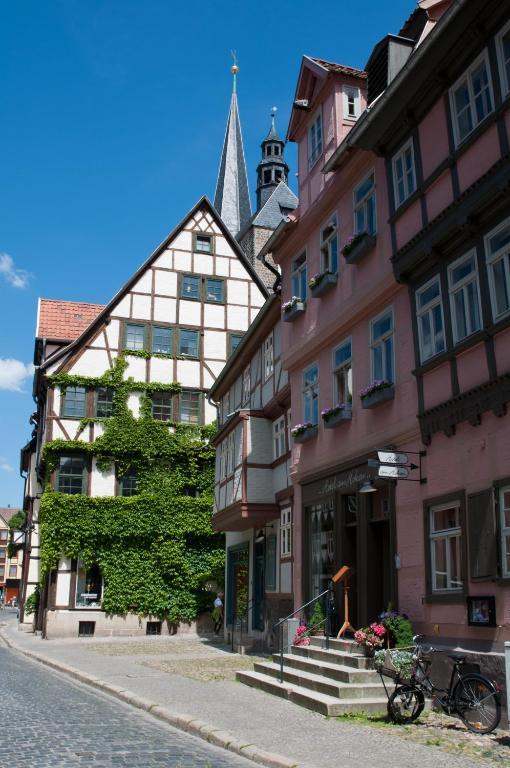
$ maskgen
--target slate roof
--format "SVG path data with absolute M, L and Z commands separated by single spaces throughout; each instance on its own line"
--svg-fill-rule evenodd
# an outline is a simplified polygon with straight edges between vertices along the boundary
M 45 299 L 41 298 L 39 302 L 38 321 L 36 332 L 36 337 L 67 341 L 71 341 L 78 338 L 81 334 L 100 313 L 105 305 L 88 303 Z
M 368 75 L 366 71 L 335 63 L 315 57 L 308 57 L 313 61 L 332 72 L 362 79 L 366 79 Z
M 251 217 L 251 206 L 248 181 L 236 92 L 234 91 L 232 95 L 221 159 L 214 200 L 214 206 L 234 238 L 245 226 Z
M 8 507 L 6 508 L 0 507 L 0 518 L 7 524 L 13 516 L 20 511 L 18 508 L 14 508 Z
M 251 221 L 251 225 L 264 227 L 274 229 L 279 225 L 282 219 L 288 212 L 297 208 L 298 204 L 298 198 L 292 191 L 285 182 L 281 181 L 261 209 L 254 214 Z

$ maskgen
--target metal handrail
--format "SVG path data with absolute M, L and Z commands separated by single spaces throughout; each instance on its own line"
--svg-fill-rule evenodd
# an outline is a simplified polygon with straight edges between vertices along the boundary
M 238 617 L 236 611 L 236 606 L 234 602 L 234 609 L 232 619 L 231 648 L 231 652 L 234 652 L 234 640 L 235 628 L 238 621 L 239 623 L 240 631 L 239 638 L 239 642 L 241 645 L 243 625 L 243 621 L 248 618 L 250 610 L 255 602 L 254 598 L 252 598 L 247 601 L 246 607 L 243 613 Z M 248 621 L 246 625 L 248 628 Z
M 326 634 L 326 650 L 329 650 L 329 643 L 331 632 L 331 617 L 333 601 L 333 582 L 330 580 L 328 584 L 328 588 L 318 595 L 296 609 L 290 614 L 273 625 L 274 632 L 279 628 L 280 662 L 280 683 L 283 683 L 283 669 L 284 665 L 283 654 L 283 627 L 284 623 L 307 607 L 314 603 L 325 595 L 328 595 L 326 602 L 326 616 L 325 620 Z

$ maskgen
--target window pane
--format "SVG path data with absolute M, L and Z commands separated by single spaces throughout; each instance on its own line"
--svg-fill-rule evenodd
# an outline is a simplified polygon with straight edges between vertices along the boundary
M 429 286 L 420 292 L 418 294 L 418 305 L 422 308 L 440 296 L 439 282 L 435 281 Z
M 113 406 L 114 390 L 110 388 L 98 388 L 96 399 L 96 416 L 102 418 L 107 418 L 113 414 Z
M 477 122 L 480 122 L 492 109 L 492 103 L 488 80 L 488 76 L 485 61 L 472 73 L 472 82 L 475 99 L 476 112 L 477 116 Z
M 180 421 L 185 423 L 194 424 L 200 424 L 200 415 L 199 411 L 200 407 L 200 393 L 196 392 L 189 392 L 183 391 L 180 395 Z
M 373 322 L 372 327 L 372 336 L 373 340 L 375 340 L 392 330 L 392 317 L 391 313 L 389 313 L 384 316 Z
M 351 359 L 352 354 L 352 350 L 351 343 L 349 342 L 342 345 L 335 350 L 334 357 L 334 362 L 335 368 L 340 365 L 346 361 Z
M 152 414 L 154 419 L 165 421 L 168 421 L 172 420 L 172 413 L 173 395 L 169 392 L 155 392 L 152 396 Z
M 329 262 L 330 260 L 329 267 L 330 271 L 335 272 L 338 270 L 338 239 L 336 235 L 329 241 Z
M 493 274 L 496 309 L 496 317 L 508 311 L 510 307 L 508 277 L 508 268 L 505 270 L 505 260 L 509 257 L 505 256 L 492 264 Z
M 448 585 L 447 580 L 447 564 L 446 543 L 446 539 L 441 538 L 433 541 L 435 566 L 433 577 L 433 585 L 436 590 L 447 589 Z
M 445 347 L 443 320 L 440 303 L 433 308 L 432 312 L 434 327 L 434 348 L 435 354 L 444 351 Z
M 132 350 L 143 350 L 144 348 L 145 327 L 140 325 L 126 324 L 126 329 L 125 348 Z
M 206 295 L 205 300 L 209 302 L 222 302 L 224 297 L 223 296 L 223 288 L 224 284 L 222 280 L 219 280 L 207 278 L 206 281 Z
M 168 328 L 154 326 L 153 330 L 152 341 L 152 351 L 156 353 L 171 354 L 172 350 L 172 329 Z
M 459 528 L 459 507 L 451 507 L 444 509 L 432 509 L 432 531 L 441 531 L 451 529 Z
M 468 307 L 470 334 L 480 329 L 481 326 L 479 308 L 478 291 L 477 282 L 474 280 L 467 285 L 466 288 Z
M 231 354 L 236 350 L 240 343 L 243 337 L 243 334 L 231 334 L 230 339 L 231 350 Z
M 390 338 L 386 340 L 384 344 L 385 356 L 385 377 L 388 382 L 393 382 L 394 378 L 393 365 L 393 340 L 390 336 Z
M 422 359 L 426 359 L 430 357 L 434 354 L 432 343 L 432 335 L 430 321 L 430 315 L 428 311 L 419 318 L 420 323 L 421 341 L 421 345 Z
M 78 560 L 78 567 L 76 587 L 76 607 L 100 607 L 102 595 L 102 576 L 98 565 L 93 565 L 87 570 L 82 562 Z
M 188 275 L 184 275 L 182 279 L 182 288 L 181 293 L 182 297 L 194 299 L 200 298 L 200 279 L 198 276 Z
M 121 481 L 121 495 L 126 497 L 136 495 L 137 491 L 137 477 L 135 471 L 129 470 L 124 476 Z
M 198 332 L 191 330 L 180 330 L 180 339 L 179 354 L 191 357 L 198 357 Z
M 374 379 L 384 379 L 383 364 L 383 350 L 382 346 L 378 346 L 373 349 L 373 373 Z
M 373 186 L 374 180 L 373 175 L 370 175 L 360 186 L 356 188 L 354 195 L 355 195 L 355 201 L 358 202 L 360 201 L 369 193 Z
M 197 252 L 208 253 L 212 253 L 212 240 L 211 236 L 205 235 L 196 235 L 196 240 L 195 247 Z
M 64 394 L 63 415 L 69 417 L 80 418 L 86 416 L 86 391 L 84 387 L 67 387 Z
M 304 386 L 308 386 L 317 382 L 318 380 L 318 368 L 315 366 L 306 371 L 304 375 Z
M 471 113 L 469 91 L 467 81 L 457 88 L 454 95 L 455 106 L 457 117 L 460 138 L 462 138 L 468 134 L 472 129 L 473 125 Z
M 84 464 L 84 459 L 77 457 L 60 457 L 58 473 L 58 491 L 62 493 L 71 494 L 82 494 Z
M 450 551 L 450 589 L 462 589 L 461 571 L 460 566 L 461 566 L 460 545 L 460 536 L 453 536 L 448 538 Z
M 462 290 L 461 290 L 454 294 L 454 308 L 457 340 L 465 338 L 468 334 L 465 315 L 464 294 Z

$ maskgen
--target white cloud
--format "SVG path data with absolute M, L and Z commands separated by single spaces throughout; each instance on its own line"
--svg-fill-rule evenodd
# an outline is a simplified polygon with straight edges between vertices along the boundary
M 26 364 L 16 359 L 6 359 L 0 358 L 0 390 L 23 391 L 22 386 L 26 379 L 32 376 L 34 371 L 34 366 L 30 363 Z
M 9 464 L 5 458 L 1 457 L 0 458 L 0 470 L 2 470 L 8 472 L 12 472 L 14 471 L 13 467 Z
M 0 253 L 0 276 L 3 276 L 6 282 L 16 288 L 23 289 L 27 287 L 31 274 L 27 271 L 23 269 L 19 269 L 14 266 L 13 258 L 9 255 L 5 253 Z

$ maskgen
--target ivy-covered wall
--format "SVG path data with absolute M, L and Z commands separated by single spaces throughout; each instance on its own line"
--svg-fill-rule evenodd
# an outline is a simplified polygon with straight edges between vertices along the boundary
M 156 421 L 152 418 L 150 394 L 155 391 L 180 391 L 180 385 L 138 382 L 122 379 L 127 364 L 122 354 L 103 376 L 94 378 L 64 374 L 49 377 L 48 384 L 65 390 L 67 386 L 111 387 L 115 390 L 113 415 L 105 419 L 92 419 L 103 424 L 103 434 L 91 442 L 56 440 L 46 443 L 41 454 L 46 473 L 46 483 L 40 506 L 41 570 L 42 584 L 50 571 L 56 567 L 61 556 L 73 558 L 81 557 L 87 566 L 97 563 L 102 571 L 104 583 L 102 606 L 107 613 L 122 614 L 132 611 L 142 615 L 155 615 L 173 622 L 193 620 L 203 608 L 209 606 L 210 596 L 204 589 L 205 582 L 211 579 L 222 582 L 224 565 L 224 538 L 213 531 L 211 525 L 215 450 L 210 444 L 215 426 L 193 426 Z M 130 469 L 137 475 L 137 495 L 129 497 L 96 497 L 63 494 L 55 491 L 49 481 L 61 455 L 76 452 L 95 457 L 99 470 L 110 472 L 113 466 L 119 479 Z M 141 393 L 140 417 L 135 419 L 127 404 L 128 396 L 134 391 Z M 92 420 L 83 419 L 82 428 Z

